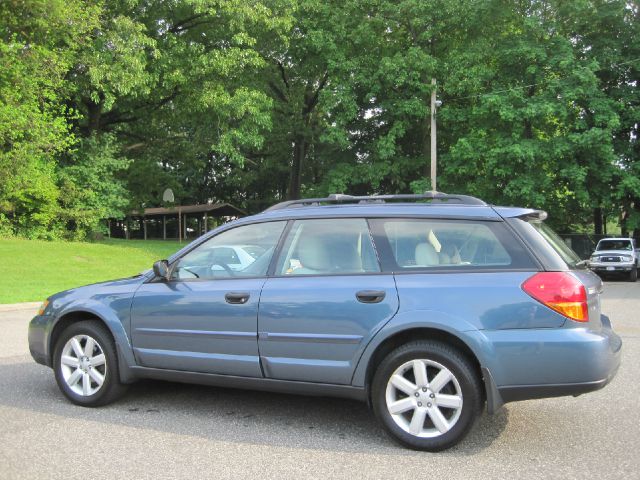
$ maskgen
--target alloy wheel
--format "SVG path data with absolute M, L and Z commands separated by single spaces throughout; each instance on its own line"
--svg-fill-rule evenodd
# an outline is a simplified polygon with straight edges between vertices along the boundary
M 104 383 L 107 371 L 106 358 L 102 347 L 94 338 L 88 335 L 80 334 L 72 337 L 66 342 L 62 350 L 60 360 L 60 367 L 63 378 L 70 390 L 80 396 L 86 397 L 96 394 L 102 387 Z
M 426 359 L 415 359 L 404 363 L 397 368 L 390 377 L 387 384 L 385 397 L 387 409 L 393 420 L 401 429 L 412 435 L 423 438 L 432 438 L 440 436 L 451 430 L 461 416 L 463 402 L 463 396 L 459 382 L 451 371 L 440 363 Z

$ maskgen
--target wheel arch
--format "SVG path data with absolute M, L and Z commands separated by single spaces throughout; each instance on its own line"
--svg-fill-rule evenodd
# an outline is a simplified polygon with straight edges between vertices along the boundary
M 52 327 L 48 343 L 48 361 L 50 366 L 53 366 L 53 358 L 55 346 L 60 336 L 70 325 L 83 321 L 88 321 L 93 320 L 102 324 L 110 334 L 116 347 L 119 374 L 121 383 L 130 383 L 135 379 L 135 375 L 129 367 L 133 365 L 131 348 L 124 348 L 121 342 L 123 337 L 127 347 L 129 347 L 128 338 L 120 320 L 114 324 L 113 321 L 109 321 L 96 312 L 89 309 L 75 309 L 66 312 L 61 315 Z M 117 331 L 114 331 L 115 324 Z
M 102 318 L 93 313 L 84 311 L 73 311 L 62 315 L 54 325 L 49 336 L 48 355 L 48 361 L 50 365 L 53 365 L 53 357 L 55 346 L 61 334 L 71 325 L 81 321 L 96 320 L 103 324 L 109 331 L 113 338 L 113 334 Z
M 450 332 L 441 329 L 430 327 L 411 327 L 394 333 L 383 340 L 375 349 L 370 357 L 366 367 L 365 380 L 365 387 L 369 397 L 371 383 L 378 366 L 389 353 L 404 344 L 417 340 L 433 340 L 442 342 L 455 348 L 471 362 L 478 377 L 482 381 L 483 377 L 482 366 L 479 359 L 470 347 L 460 338 Z

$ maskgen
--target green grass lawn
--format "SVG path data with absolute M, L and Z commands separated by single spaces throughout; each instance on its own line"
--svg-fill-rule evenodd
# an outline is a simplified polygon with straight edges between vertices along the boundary
M 48 296 L 59 291 L 91 283 L 134 275 L 151 267 L 155 260 L 166 258 L 186 244 L 173 241 L 149 240 L 148 241 L 111 239 L 95 243 L 73 242 L 53 242 L 18 239 L 0 239 L 0 267 L 2 271 L 0 278 L 0 304 L 36 301 L 44 300 Z

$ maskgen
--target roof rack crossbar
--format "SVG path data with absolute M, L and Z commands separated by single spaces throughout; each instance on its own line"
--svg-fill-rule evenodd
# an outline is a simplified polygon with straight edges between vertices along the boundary
M 269 211 L 280 210 L 294 207 L 317 206 L 324 204 L 333 204 L 354 203 L 358 204 L 375 203 L 383 203 L 401 201 L 415 201 L 428 200 L 439 203 L 453 203 L 469 205 L 486 205 L 486 203 L 478 198 L 466 195 L 447 194 L 440 192 L 434 192 L 430 191 L 423 194 L 397 194 L 362 196 L 355 196 L 344 194 L 332 194 L 325 198 L 311 198 L 286 201 L 273 205 L 264 211 Z

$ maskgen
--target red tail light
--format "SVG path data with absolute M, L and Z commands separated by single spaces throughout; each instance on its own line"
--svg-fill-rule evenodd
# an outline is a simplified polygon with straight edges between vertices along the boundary
M 522 289 L 529 295 L 550 308 L 575 321 L 584 322 L 588 322 L 588 311 L 586 290 L 583 284 L 575 277 L 571 274 L 566 272 L 541 272 L 526 280 L 522 285 Z

